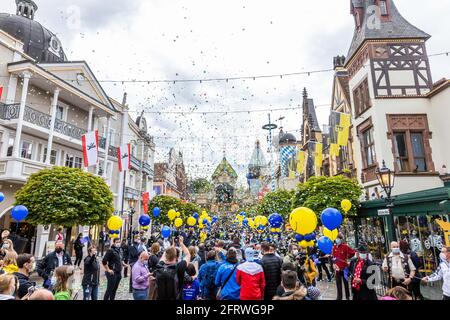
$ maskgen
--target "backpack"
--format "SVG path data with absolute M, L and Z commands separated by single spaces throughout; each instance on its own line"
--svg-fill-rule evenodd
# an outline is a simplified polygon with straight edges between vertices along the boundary
M 202 287 L 207 288 L 211 297 L 211 298 L 215 298 L 214 291 L 216 287 L 215 284 L 215 278 L 217 273 L 218 267 L 218 263 L 213 263 L 215 264 L 208 265 L 205 271 L 205 276 L 202 282 Z M 205 294 L 205 292 L 202 293 Z
M 180 296 L 179 283 L 177 272 L 177 265 L 167 265 L 158 265 L 155 271 L 156 284 L 157 290 L 157 300 L 178 300 Z

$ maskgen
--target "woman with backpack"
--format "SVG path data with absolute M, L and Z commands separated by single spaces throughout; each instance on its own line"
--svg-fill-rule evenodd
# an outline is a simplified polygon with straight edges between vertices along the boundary
M 215 280 L 215 284 L 219 291 L 217 295 L 218 299 L 223 300 L 240 300 L 240 287 L 236 280 L 236 270 L 239 263 L 237 257 L 237 253 L 235 248 L 231 248 L 227 251 L 225 263 L 221 264 L 217 272 Z
M 220 265 L 217 260 L 217 254 L 215 250 L 210 250 L 207 255 L 207 262 L 203 265 L 201 267 L 199 271 L 199 278 L 201 286 L 201 291 L 202 299 L 207 300 L 216 300 L 217 288 L 215 285 L 215 280 L 218 269 Z

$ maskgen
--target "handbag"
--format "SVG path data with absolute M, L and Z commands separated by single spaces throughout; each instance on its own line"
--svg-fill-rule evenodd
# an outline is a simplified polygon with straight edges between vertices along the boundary
M 239 263 L 237 262 L 236 264 L 228 276 L 225 280 L 223 284 L 219 289 L 216 296 L 218 301 L 219 300 L 220 300 L 221 293 L 222 289 L 227 283 L 231 278 L 235 271 Z

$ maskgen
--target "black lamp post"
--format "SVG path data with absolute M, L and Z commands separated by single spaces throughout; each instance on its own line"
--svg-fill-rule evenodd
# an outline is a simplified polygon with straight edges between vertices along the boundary
M 128 202 L 130 208 L 129 211 L 129 232 L 128 239 L 129 237 L 129 242 L 130 244 L 132 240 L 133 222 L 133 216 L 135 212 L 135 210 L 134 208 L 137 202 L 137 200 L 133 199 L 129 199 Z
M 379 183 L 387 195 L 385 200 L 387 204 L 386 206 L 389 211 L 389 215 L 387 216 L 388 232 L 389 241 L 396 241 L 397 239 L 396 235 L 395 228 L 393 213 L 392 209 L 394 206 L 393 200 L 391 196 L 391 193 L 394 186 L 395 178 L 395 173 L 391 169 L 387 168 L 384 159 L 381 168 L 377 168 L 376 173 L 377 178 Z

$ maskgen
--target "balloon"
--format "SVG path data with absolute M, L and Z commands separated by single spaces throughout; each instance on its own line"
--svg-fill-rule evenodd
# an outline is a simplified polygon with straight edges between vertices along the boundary
M 318 247 L 322 252 L 326 254 L 330 254 L 332 253 L 333 243 L 328 237 L 322 236 L 324 237 L 319 238 L 317 242 Z
M 277 228 L 281 227 L 283 220 L 281 216 L 278 213 L 274 213 L 269 216 L 269 223 L 272 227 Z
M 313 247 L 315 244 L 316 243 L 312 240 L 308 242 L 307 243 L 308 248 L 309 247 Z
M 3 193 L 1 191 L 0 193 L 0 203 L 4 201 L 5 197 Z
M 160 208 L 156 207 L 154 208 L 153 209 L 153 216 L 155 217 L 159 217 L 161 212 Z
M 216 216 L 212 218 L 212 223 L 215 224 L 218 220 L 218 216 L 217 218 Z
M 149 225 L 151 221 L 150 217 L 146 214 L 142 215 L 141 215 L 139 219 L 139 224 L 144 227 L 145 227 Z
M 174 222 L 175 226 L 176 227 L 178 228 L 182 226 L 183 224 L 183 220 L 180 218 L 176 218 Z
M 142 230 L 146 231 L 150 228 L 147 226 L 145 226 L 141 228 Z
M 332 230 L 339 228 L 342 222 L 342 215 L 337 209 L 333 208 L 327 208 L 322 212 L 321 216 L 321 220 L 323 224 L 327 229 Z
M 208 224 L 208 222 L 209 222 L 207 218 L 205 218 L 202 220 L 202 224 L 205 224 L 203 225 Z
M 176 212 L 176 217 L 180 217 L 181 215 L 181 213 L 180 212 Z
M 198 213 L 196 212 L 194 212 L 193 217 L 196 219 L 200 218 L 199 217 Z
M 338 229 L 330 230 L 325 227 L 324 226 L 323 234 L 331 240 L 333 241 L 336 240 L 337 237 L 339 232 Z
M 305 240 L 309 242 L 310 241 L 311 241 L 315 240 L 315 233 L 313 233 L 306 235 L 304 238 Z
M 299 246 L 303 248 L 307 248 L 308 246 L 308 242 L 306 240 L 302 240 L 299 244 Z
M 343 199 L 341 203 L 341 207 L 346 214 L 352 207 L 352 204 L 350 200 L 346 199 Z
M 248 223 L 249 221 L 246 217 L 245 220 L 244 218 L 242 222 L 244 226 L 248 226 Z
M 245 212 L 241 212 L 240 215 L 245 218 L 246 217 L 246 213 Z
M 311 209 L 303 207 L 301 207 L 293 210 L 290 214 L 289 221 L 291 228 L 299 234 L 304 235 L 311 233 L 316 229 L 317 225 L 317 218 L 315 213 Z
M 19 222 L 20 221 L 24 220 L 28 215 L 28 210 L 25 206 L 21 205 L 17 205 L 19 206 L 15 206 L 12 210 L 12 212 L 11 214 L 14 219 Z
M 304 237 L 302 235 L 298 234 L 295 235 L 295 240 L 298 242 L 300 242 L 304 240 Z
M 173 221 L 177 216 L 177 212 L 174 210 L 172 209 L 168 211 L 168 216 L 169 220 Z
M 248 226 L 253 229 L 254 227 L 255 229 L 255 221 L 254 223 L 253 219 L 248 219 Z
M 107 226 L 109 230 L 119 230 L 122 226 L 123 222 L 121 218 L 117 216 L 112 216 L 107 222 Z
M 162 234 L 163 238 L 169 238 L 171 234 L 171 231 L 169 227 L 168 226 L 164 226 L 161 231 L 161 236 Z
M 264 216 L 261 216 L 261 225 L 265 226 L 265 224 L 266 226 L 268 222 L 268 218 Z
M 195 226 L 197 222 L 197 220 L 193 217 L 188 217 L 187 221 L 187 225 L 190 226 Z

